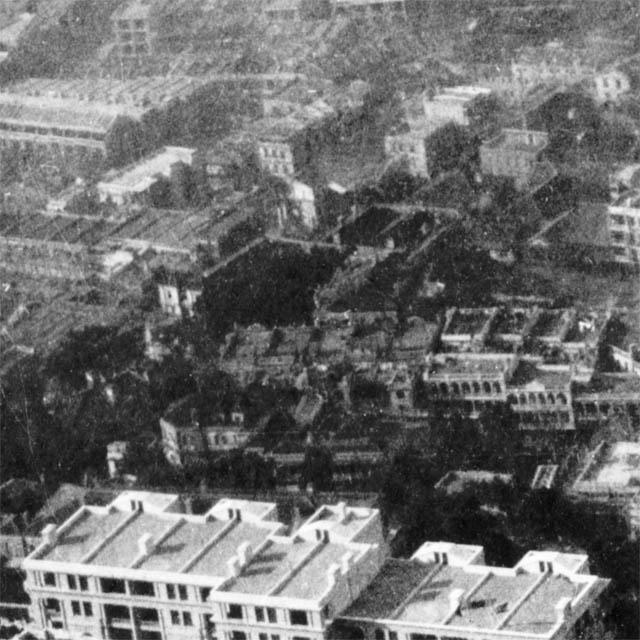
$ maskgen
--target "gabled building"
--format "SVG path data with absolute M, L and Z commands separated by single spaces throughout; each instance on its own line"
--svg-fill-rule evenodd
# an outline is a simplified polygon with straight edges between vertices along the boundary
M 189 461 L 201 458 L 208 453 L 219 453 L 241 448 L 245 446 L 253 434 L 252 430 L 245 426 L 244 414 L 238 410 L 230 412 L 227 416 L 223 411 L 211 411 L 201 407 L 193 396 L 187 396 L 171 405 L 160 419 L 163 452 L 170 463 L 178 467 Z

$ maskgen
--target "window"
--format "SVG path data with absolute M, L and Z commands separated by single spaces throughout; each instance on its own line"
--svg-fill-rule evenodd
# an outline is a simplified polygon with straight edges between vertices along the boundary
M 398 637 L 397 632 L 393 631 L 389 631 L 389 640 L 398 640 Z
M 231 640 L 247 640 L 246 634 L 244 632 L 235 630 L 231 632 Z
M 181 621 L 179 612 L 174 610 L 170 610 L 171 624 L 174 625 L 180 625 Z
M 83 607 L 84 615 L 87 617 L 92 617 L 93 615 L 92 605 L 91 602 L 85 602 L 87 601 L 83 602 Z
M 292 640 L 311 640 L 307 637 L 293 636 Z
M 442 555 L 442 564 L 447 565 L 448 563 L 448 554 L 445 552 L 443 552 Z
M 269 623 L 277 623 L 277 619 L 276 610 L 273 608 L 267 608 L 266 610 L 267 614 L 267 618 Z
M 280 635 L 278 634 L 271 634 L 271 640 L 280 640 Z
M 130 594 L 138 596 L 144 596 L 153 597 L 155 596 L 155 592 L 153 583 L 144 581 L 130 581 L 129 584 Z
M 546 570 L 546 563 L 542 561 L 539 561 L 539 569 L 541 573 L 544 573 Z
M 179 584 L 178 589 L 180 600 L 187 600 L 188 596 L 187 589 L 185 585 L 180 585 Z
M 43 574 L 43 579 L 45 587 L 46 586 L 50 586 L 55 587 L 56 585 L 56 577 L 54 573 L 47 572 Z
M 256 607 L 255 610 L 255 616 L 257 621 L 260 622 L 264 622 L 265 618 L 264 613 L 264 608 L 260 607 Z
M 183 618 L 183 622 L 184 626 L 193 626 L 193 624 L 192 617 L 190 612 L 183 612 L 182 616 Z
M 379 628 L 375 629 L 375 640 L 385 640 L 385 633 L 383 629 Z
M 207 602 L 208 599 L 211 591 L 211 587 L 204 587 L 200 588 L 200 598 L 202 602 Z
M 302 610 L 290 610 L 289 615 L 290 613 L 290 621 L 292 625 L 308 626 L 308 619 L 307 612 Z
M 83 591 L 88 591 L 88 580 L 86 576 L 80 576 L 79 578 L 79 582 L 80 590 Z
M 259 640 L 268 640 L 268 634 L 264 633 L 259 633 Z
M 125 593 L 125 580 L 115 579 L 101 578 L 100 581 L 101 591 L 104 593 Z
M 80 604 L 78 601 L 71 601 L 71 605 L 72 613 L 75 616 L 79 616 L 81 615 L 81 611 Z
M 70 590 L 77 590 L 77 581 L 75 576 L 73 575 L 67 575 L 67 580 L 68 586 Z
M 211 614 L 205 614 L 203 617 L 204 627 L 207 633 L 214 634 L 216 630 L 216 625 Z
M 168 599 L 176 599 L 176 597 L 175 586 L 171 584 L 167 584 L 166 586 L 167 594 Z
M 230 619 L 243 619 L 242 609 L 241 605 L 235 604 L 229 604 L 227 610 L 227 617 Z

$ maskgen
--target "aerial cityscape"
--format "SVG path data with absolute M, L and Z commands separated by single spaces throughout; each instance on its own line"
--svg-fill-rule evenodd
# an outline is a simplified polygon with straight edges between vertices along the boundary
M 635 0 L 0 0 L 0 639 L 39 640 L 632 640 L 640 638 L 640 4 Z

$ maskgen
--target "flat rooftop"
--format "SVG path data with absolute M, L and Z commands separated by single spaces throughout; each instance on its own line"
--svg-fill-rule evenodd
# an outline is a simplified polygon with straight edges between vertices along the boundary
M 177 163 L 191 164 L 195 149 L 176 147 L 165 147 L 155 154 L 141 160 L 135 164 L 123 170 L 109 174 L 103 180 L 98 183 L 98 188 L 136 192 L 140 192 L 145 190 L 156 181 L 158 175 L 162 175 L 168 178 L 171 174 L 171 168 Z
M 558 623 L 558 617 L 553 605 L 558 603 L 562 598 L 569 598 L 573 600 L 586 586 L 582 584 L 576 584 L 565 576 L 550 574 L 545 579 L 526 599 L 507 623 L 505 628 L 514 632 L 543 634 L 548 632 Z
M 369 585 L 341 616 L 355 618 L 377 618 L 390 619 L 396 611 L 416 588 L 420 585 L 438 565 L 432 564 L 426 564 L 420 561 L 399 559 L 389 559 L 385 563 L 376 577 Z
M 483 575 L 474 573 L 469 573 L 462 568 L 442 564 L 434 574 L 424 583 L 419 587 L 395 618 L 404 622 L 418 622 L 426 624 L 441 624 L 450 612 L 450 595 L 454 590 L 459 589 L 466 592 L 479 583 Z
M 472 565 L 468 567 L 426 564 L 416 561 L 389 560 L 366 590 L 360 596 L 340 617 L 345 618 L 374 621 L 381 620 L 395 620 L 423 627 L 426 634 L 432 626 L 447 626 L 449 635 L 456 635 L 455 628 L 469 628 L 489 630 L 506 629 L 515 632 L 546 634 L 558 624 L 557 604 L 564 598 L 574 599 L 592 589 L 594 599 L 605 587 L 608 581 L 584 574 L 566 575 Z M 458 607 L 451 606 L 458 600 Z
M 511 358 L 507 356 L 501 357 L 497 357 L 493 355 L 471 357 L 463 355 L 448 355 L 441 354 L 433 358 L 429 365 L 429 375 L 463 374 L 468 373 L 469 375 L 480 374 L 497 374 L 507 370 L 511 362 Z

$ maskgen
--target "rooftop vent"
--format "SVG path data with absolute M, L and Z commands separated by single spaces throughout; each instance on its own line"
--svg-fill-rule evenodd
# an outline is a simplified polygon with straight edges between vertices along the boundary
M 138 540 L 138 550 L 140 555 L 144 556 L 148 556 L 152 552 L 154 547 L 153 540 L 153 536 L 148 533 L 144 533 Z
M 454 589 L 449 593 L 449 597 L 450 613 L 454 614 L 458 613 L 464 604 L 464 593 L 465 593 L 463 589 Z
M 238 547 L 237 552 L 237 556 L 239 560 L 242 567 L 245 567 L 250 561 L 253 555 L 251 546 L 248 541 L 243 541 Z
M 329 567 L 327 571 L 328 582 L 330 586 L 334 586 L 338 581 L 338 577 L 341 570 L 340 565 L 336 564 L 337 563 L 332 563 Z
M 236 556 L 232 556 L 227 562 L 227 578 L 234 578 L 239 576 L 241 572 L 241 568 L 240 559 Z

